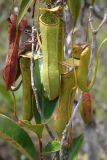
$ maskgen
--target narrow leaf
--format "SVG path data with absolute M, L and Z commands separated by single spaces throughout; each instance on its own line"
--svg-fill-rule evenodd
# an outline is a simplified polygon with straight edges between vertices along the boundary
M 81 0 L 68 0 L 68 6 L 72 15 L 72 17 L 74 25 L 74 27 L 76 23 L 80 12 L 81 4 Z
M 60 150 L 60 145 L 59 141 L 55 140 L 49 142 L 48 143 L 45 147 L 44 150 L 45 154 L 46 153 L 56 152 Z
M 77 154 L 80 149 L 81 146 L 83 141 L 83 135 L 81 135 L 73 139 L 72 147 L 69 149 L 69 160 L 73 160 Z
M 27 133 L 18 125 L 13 121 L 9 118 L 4 115 L 0 114 L 0 137 L 4 139 L 12 145 L 21 152 L 26 155 L 29 159 L 30 160 L 36 160 L 36 151 L 34 145 L 31 140 Z
M 33 1 L 34 0 L 22 0 L 20 6 L 19 12 L 18 15 L 17 23 L 18 25 L 21 21 L 23 17 L 26 13 L 28 9 L 31 5 Z

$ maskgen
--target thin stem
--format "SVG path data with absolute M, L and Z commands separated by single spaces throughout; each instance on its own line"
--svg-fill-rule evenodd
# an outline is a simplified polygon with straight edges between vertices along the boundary
M 35 12 L 35 10 L 36 0 L 34 0 L 33 4 L 32 17 L 33 18 L 34 18 Z
M 82 98 L 82 91 L 78 102 L 74 109 L 74 110 L 70 118 L 68 123 L 65 128 L 62 134 L 61 145 L 60 156 L 60 160 L 64 160 L 65 159 L 64 154 L 64 144 L 66 140 L 67 134 L 67 133 L 69 129 L 72 125 L 72 122 L 79 108 Z
M 48 133 L 50 136 L 53 141 L 55 138 L 55 137 L 52 132 L 48 125 L 46 123 L 45 125 L 46 130 L 47 128 Z
M 93 22 L 93 13 L 92 15 L 93 10 L 93 6 L 90 6 L 89 11 L 89 17 L 90 27 L 93 34 L 97 34 L 102 27 L 107 21 L 107 8 L 105 11 L 104 16 L 101 22 L 97 28 L 98 29 L 94 29 Z
M 17 86 L 11 86 L 11 90 L 13 91 L 17 91 L 20 87 L 22 83 L 22 79 Z
M 39 142 L 39 146 L 40 156 L 40 160 L 45 160 L 44 157 L 43 152 L 43 148 L 42 139 L 38 137 Z
M 89 11 L 89 21 L 90 27 L 92 34 L 91 50 L 90 63 L 89 67 L 88 80 L 90 81 L 93 68 L 93 60 L 97 52 L 97 35 L 100 30 L 105 23 L 106 23 L 107 19 L 107 9 L 106 9 L 103 19 L 97 28 L 97 29 L 94 28 L 93 23 L 93 13 L 92 15 L 93 10 L 93 6 L 90 6 Z
M 107 9 L 106 9 L 103 19 L 100 24 L 96 30 L 97 33 L 103 26 L 107 21 Z
M 36 27 L 38 34 L 39 32 L 39 21 L 40 11 L 39 7 L 40 9 L 40 0 L 36 0 L 36 18 L 35 16 L 36 22 Z
M 16 107 L 16 100 L 15 95 L 13 90 L 11 90 L 11 91 L 13 98 L 14 107 L 13 108 L 13 113 L 16 120 L 18 121 L 17 113 L 16 110 L 17 110 Z

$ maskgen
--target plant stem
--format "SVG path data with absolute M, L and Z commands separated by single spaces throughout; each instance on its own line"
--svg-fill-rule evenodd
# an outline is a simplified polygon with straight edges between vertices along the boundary
M 13 98 L 14 107 L 13 108 L 13 113 L 16 121 L 18 121 L 18 119 L 16 109 L 16 100 L 15 95 L 13 90 L 11 90 L 11 91 Z
M 34 18 L 35 12 L 35 10 L 36 0 L 34 0 L 33 4 L 32 17 L 33 18 Z
M 62 134 L 61 145 L 60 156 L 60 160 L 66 160 L 68 159 L 65 159 L 64 150 L 64 144 L 66 141 L 67 137 L 67 133 L 70 127 L 72 126 L 72 122 L 79 108 L 82 98 L 82 91 L 79 99 L 79 100 L 77 104 L 74 108 L 73 112 L 70 118 L 68 123 L 65 128 Z
M 11 90 L 13 91 L 17 91 L 20 87 L 22 83 L 22 79 L 17 86 L 11 86 Z
M 39 136 L 38 138 L 39 142 L 39 146 L 40 156 L 40 160 L 46 160 L 44 158 L 43 151 L 43 147 L 42 140 Z
M 93 68 L 93 60 L 96 54 L 97 50 L 97 35 L 100 30 L 107 21 L 107 8 L 105 12 L 102 20 L 98 27 L 95 29 L 93 25 L 93 16 L 92 12 L 93 10 L 93 6 L 90 6 L 89 11 L 89 21 L 90 27 L 92 34 L 91 50 L 90 62 L 89 69 L 88 77 L 89 81 L 90 81 Z
M 45 124 L 45 128 L 47 129 L 48 133 L 53 141 L 55 138 L 51 130 L 47 124 Z

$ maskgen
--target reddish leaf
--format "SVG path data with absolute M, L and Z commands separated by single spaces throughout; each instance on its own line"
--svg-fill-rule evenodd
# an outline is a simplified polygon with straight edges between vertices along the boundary
M 7 89 L 11 89 L 10 88 L 13 84 L 13 83 L 15 80 L 17 72 L 18 57 L 19 40 L 20 34 L 20 33 L 17 32 L 16 39 L 15 37 L 15 42 L 9 45 L 9 49 L 8 54 L 7 56 L 5 65 L 3 71 L 3 76 L 5 83 Z
M 27 18 L 24 16 L 19 25 L 19 29 L 21 32 L 25 29 L 24 28 L 28 26 Z
M 26 26 L 28 26 L 28 25 L 26 17 L 23 18 L 18 27 L 18 29 L 16 32 L 16 22 L 17 18 L 15 14 L 14 16 L 13 13 L 8 20 L 8 27 L 9 39 L 8 37 L 9 43 L 9 48 L 6 60 L 5 65 L 3 69 L 3 76 L 5 83 L 6 88 L 9 89 L 10 89 L 10 88 L 13 84 L 16 79 L 17 74 L 18 76 L 17 71 L 19 70 L 18 59 L 19 45 L 20 37 L 21 33 Z
M 16 24 L 17 16 L 13 14 L 8 18 L 8 34 L 9 48 L 11 44 L 14 43 L 16 35 Z

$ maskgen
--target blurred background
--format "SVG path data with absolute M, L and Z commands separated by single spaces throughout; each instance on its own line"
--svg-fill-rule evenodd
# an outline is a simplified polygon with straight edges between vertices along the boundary
M 80 117 L 79 118 L 77 117 L 75 121 L 75 125 L 74 132 L 84 133 L 84 143 L 80 152 L 78 156 L 78 160 L 107 160 L 107 52 L 107 43 L 106 43 L 100 53 L 100 63 L 98 69 L 97 75 L 97 79 L 93 88 L 91 92 L 92 92 L 92 98 L 94 110 L 94 118 L 93 123 L 89 126 L 85 126 L 82 121 Z M 4 114 L 10 117 L 13 117 L 13 101 L 11 93 L 6 91 L 5 89 L 3 80 L 2 75 L 2 71 L 6 56 L 8 49 L 8 38 L 7 19 L 9 16 L 11 12 L 12 6 L 12 0 L 4 1 L 5 0 L 0 0 L 0 113 Z M 24 160 L 25 158 L 24 156 L 20 155 L 20 153 L 14 149 L 9 145 L 2 140 L 0 138 L 0 160 L 17 160 L 21 159 Z M 94 12 L 94 23 L 95 27 L 97 27 L 101 21 L 103 17 L 104 13 L 104 11 L 107 7 L 107 0 L 97 0 L 95 1 Z M 88 16 L 88 8 L 89 6 L 88 1 L 83 1 L 81 14 L 84 14 L 84 19 L 80 17 L 81 25 L 77 25 L 77 36 L 79 36 L 79 40 L 80 42 L 82 37 L 83 39 L 83 27 L 86 20 Z M 107 22 L 100 31 L 97 36 L 98 46 L 104 38 L 107 37 Z M 17 110 L 20 115 L 21 105 L 22 90 L 21 88 L 16 92 L 15 92 L 17 103 Z M 68 25 L 66 26 L 66 30 L 68 34 L 68 38 L 69 38 L 69 34 L 70 28 L 72 25 L 69 18 L 70 18 L 68 10 L 67 10 L 65 14 Z M 14 7 L 16 7 L 19 5 L 19 1 L 15 0 Z M 89 30 L 90 42 L 91 40 L 91 34 Z

